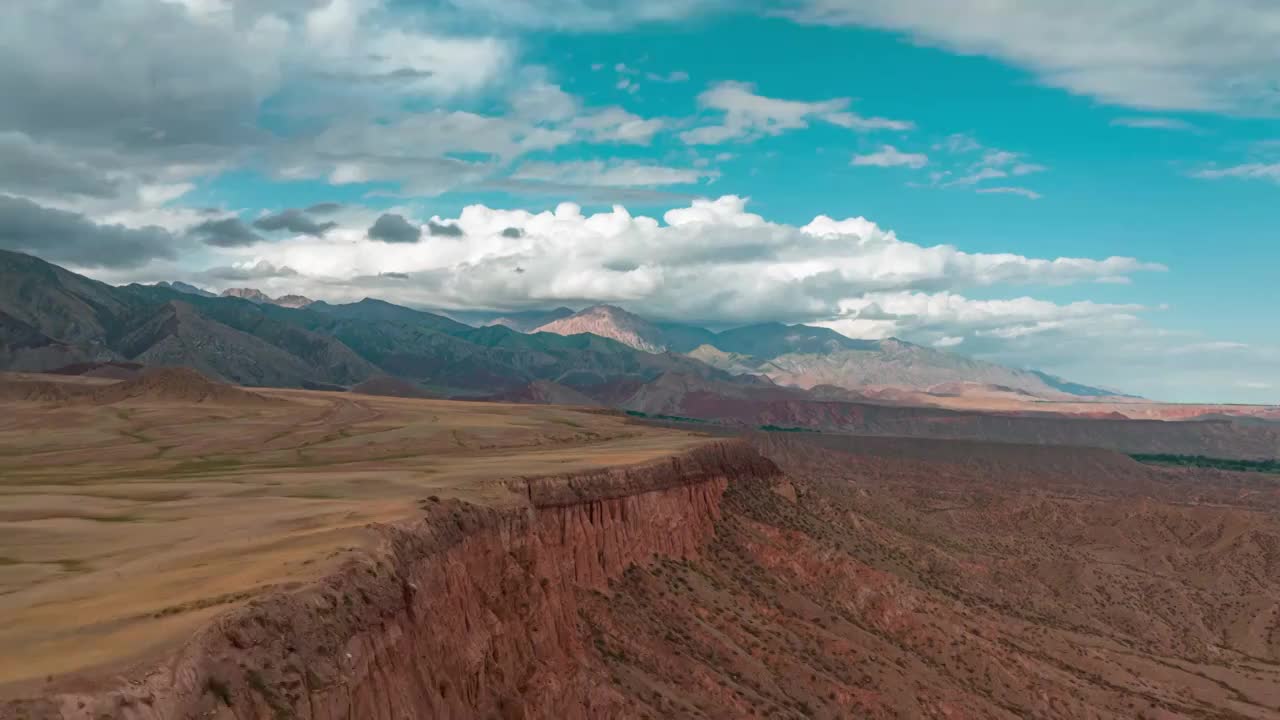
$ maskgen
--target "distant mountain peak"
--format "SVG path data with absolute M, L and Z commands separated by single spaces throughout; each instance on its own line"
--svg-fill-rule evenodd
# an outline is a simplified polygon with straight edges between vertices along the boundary
M 662 329 L 645 319 L 614 305 L 598 304 L 584 309 L 572 315 L 552 321 L 534 329 L 534 332 L 547 332 L 563 335 L 575 335 L 588 333 L 618 341 L 635 349 L 650 353 L 662 353 L 668 350 Z
M 237 298 L 247 300 L 256 304 L 269 304 L 292 308 L 302 308 L 311 305 L 314 301 L 302 295 L 292 294 L 284 295 L 274 299 L 256 288 L 229 288 L 222 291 L 221 296 Z
M 169 289 L 186 294 L 196 295 L 202 297 L 216 297 L 216 294 L 190 284 L 180 281 L 174 281 L 170 282 L 164 281 L 156 283 L 156 286 Z
M 221 297 L 232 297 L 242 299 L 261 304 L 270 303 L 273 299 L 261 291 L 253 288 L 228 288 L 221 292 Z
M 534 332 L 538 328 L 549 323 L 575 314 L 572 309 L 562 306 L 549 310 L 532 310 L 512 312 L 484 321 L 483 326 L 503 326 L 522 333 Z

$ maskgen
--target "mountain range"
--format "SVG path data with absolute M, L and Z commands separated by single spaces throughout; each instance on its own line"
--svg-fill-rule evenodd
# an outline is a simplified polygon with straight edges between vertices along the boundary
M 918 391 L 898 397 L 860 382 L 928 383 L 936 394 L 971 385 L 1052 398 L 1104 392 L 1038 373 L 1001 367 L 893 339 L 878 341 L 849 339 L 824 328 L 767 324 L 716 332 L 688 325 L 652 322 L 608 305 L 560 316 L 521 332 L 508 325 L 530 325 L 532 313 L 477 327 L 449 317 L 368 298 L 347 305 L 315 301 L 301 307 L 200 292 L 172 284 L 111 286 L 24 254 L 0 251 L 0 370 L 47 372 L 125 379 L 145 366 L 186 366 L 214 379 L 249 386 L 297 387 L 387 395 L 597 406 L 622 410 L 663 422 L 697 420 L 723 426 L 818 430 L 871 435 L 901 435 L 1108 447 L 1128 452 L 1191 454 L 1231 458 L 1274 458 L 1280 451 L 1280 426 L 1218 417 L 1173 422 L 1128 420 L 1105 413 L 1096 420 L 1056 412 L 1052 403 L 996 413 L 929 407 Z
M 476 328 L 442 316 L 371 299 L 349 304 L 310 303 L 303 307 L 290 307 L 254 298 L 211 296 L 168 285 L 111 286 L 76 274 L 29 255 L 0 251 L 0 370 L 48 371 L 76 363 L 127 361 L 151 365 L 182 365 L 196 368 L 208 376 L 245 385 L 301 387 L 349 387 L 380 376 L 401 377 L 439 396 L 477 397 L 519 395 L 532 383 L 562 383 L 608 401 L 668 372 L 729 379 L 729 374 L 688 357 L 640 352 L 608 338 L 592 336 L 567 337 L 549 333 L 527 335 L 501 325 Z
M 615 306 L 599 305 L 575 312 L 567 308 L 491 315 L 478 327 L 448 317 L 368 298 L 351 304 L 331 304 L 295 295 L 273 298 L 253 288 L 228 289 L 220 295 L 180 282 L 115 287 L 86 278 L 29 255 L 0 251 L 0 368 L 47 371 L 75 363 L 125 361 L 154 365 L 188 365 L 216 378 L 247 385 L 349 387 L 378 377 L 391 377 L 414 383 L 421 391 L 446 396 L 524 399 L 570 398 L 614 405 L 625 401 L 642 385 L 670 372 L 700 381 L 754 388 L 773 385 L 810 390 L 829 398 L 834 388 L 854 392 L 869 388 L 897 387 L 918 390 L 968 383 L 1014 391 L 1038 398 L 1113 395 L 1107 390 L 1071 383 L 1040 372 L 1014 369 L 896 340 L 855 340 L 823 327 L 765 323 L 716 332 L 692 325 L 651 321 Z
M 868 387 L 886 387 L 928 390 L 957 383 L 968 383 L 1013 391 L 1044 399 L 1061 399 L 1067 396 L 1117 397 L 1117 392 L 1066 381 L 1043 372 L 1015 369 L 890 338 L 883 340 L 853 339 L 825 327 L 763 323 L 717 332 L 691 325 L 652 322 L 615 306 L 598 305 L 553 320 L 531 330 L 568 335 L 587 333 L 609 338 L 649 353 L 678 352 L 735 375 L 750 374 L 765 376 L 777 384 L 809 389 L 821 386 L 833 386 L 850 390 Z

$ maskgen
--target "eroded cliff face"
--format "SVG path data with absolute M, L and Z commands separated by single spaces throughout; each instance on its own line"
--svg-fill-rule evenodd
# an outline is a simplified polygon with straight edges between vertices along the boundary
M 778 468 L 742 443 L 721 441 L 654 463 L 567 476 L 518 479 L 510 484 L 529 501 L 519 509 L 495 510 L 454 502 L 424 501 L 422 519 L 380 528 L 385 547 L 370 561 L 353 563 L 311 588 L 254 602 L 224 616 L 193 638 L 169 663 L 110 686 L 8 705 L 0 718 L 155 720 L 181 718 L 402 720 L 433 717 L 592 718 L 626 715 L 627 699 L 610 686 L 601 663 L 590 661 L 579 617 L 580 599 L 603 591 L 629 568 L 658 560 L 695 558 L 714 535 L 722 495 L 729 483 L 776 477 Z

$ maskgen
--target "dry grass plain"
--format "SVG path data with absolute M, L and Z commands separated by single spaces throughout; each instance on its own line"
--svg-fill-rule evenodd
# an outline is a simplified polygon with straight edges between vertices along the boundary
M 0 657 L 0 688 L 27 689 L 51 676 L 152 659 L 220 612 L 273 589 L 285 589 L 314 578 L 376 542 L 367 525 L 412 516 L 418 503 L 432 495 L 491 505 L 521 502 L 501 481 L 514 476 L 555 473 L 650 460 L 703 442 L 693 434 L 628 424 L 621 418 L 557 407 L 458 402 L 265 389 L 250 398 L 183 387 L 192 378 L 177 376 L 138 392 L 55 401 L 31 401 L 11 389 L 20 382 L 73 383 L 65 388 L 86 394 L 84 378 L 0 376 L 9 391 L 0 402 Z

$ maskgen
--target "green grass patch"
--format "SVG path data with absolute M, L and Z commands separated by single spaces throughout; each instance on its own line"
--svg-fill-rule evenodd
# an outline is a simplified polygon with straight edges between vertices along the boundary
M 707 424 L 713 422 L 709 420 L 680 416 L 661 414 L 651 414 L 639 411 L 627 410 L 626 415 L 634 417 L 661 420 L 674 422 L 695 423 Z
M 1167 466 L 1210 468 L 1242 472 L 1257 472 L 1275 474 L 1280 474 L 1280 460 L 1242 460 L 1210 457 L 1199 455 L 1154 454 L 1131 454 L 1130 457 L 1139 462 Z
M 237 468 L 243 464 L 241 460 L 233 458 L 202 458 L 197 460 L 183 461 L 172 467 L 166 472 L 177 474 L 195 474 L 215 472 Z
M 769 424 L 759 426 L 760 431 L 773 432 L 811 433 L 818 433 L 819 431 L 811 428 L 797 427 L 780 426 Z

